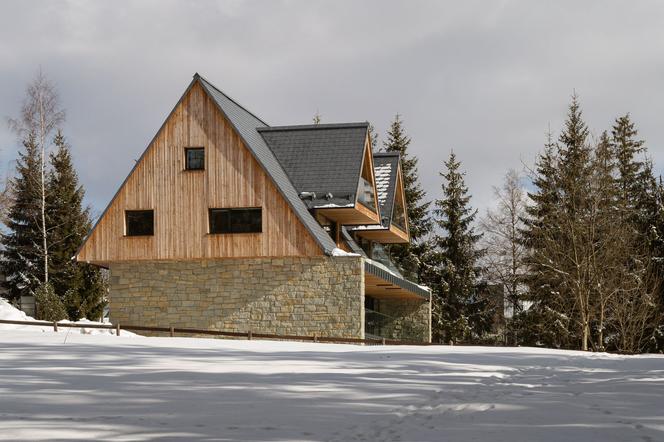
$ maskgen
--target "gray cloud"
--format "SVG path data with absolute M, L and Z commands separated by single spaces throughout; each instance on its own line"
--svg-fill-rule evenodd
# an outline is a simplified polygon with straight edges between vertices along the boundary
M 400 112 L 413 141 L 413 151 L 420 159 L 420 177 L 431 199 L 439 194 L 438 170 L 452 147 L 464 163 L 475 205 L 483 209 L 492 203 L 492 188 L 509 168 L 530 164 L 541 147 L 549 124 L 554 131 L 560 128 L 572 90 L 579 92 L 587 121 L 597 133 L 609 127 L 616 115 L 631 111 L 659 167 L 664 163 L 664 87 L 664 3 L 653 1 L 626 2 L 608 1 L 542 1 L 440 2 L 334 1 L 191 2 L 162 0 L 153 2 L 7 1 L 0 3 L 0 116 L 16 115 L 26 85 L 40 65 L 58 86 L 69 115 L 66 128 L 90 202 L 97 211 L 102 210 L 197 70 L 271 124 L 309 123 L 317 109 L 325 122 L 371 120 L 383 135 L 391 119 Z M 0 158 L 3 169 L 15 157 L 16 141 L 6 128 L 0 127 Z

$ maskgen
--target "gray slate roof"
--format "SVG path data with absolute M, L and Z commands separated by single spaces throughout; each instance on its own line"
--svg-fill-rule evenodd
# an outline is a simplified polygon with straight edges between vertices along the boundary
M 342 225 L 341 232 L 342 237 L 349 247 L 353 253 L 357 253 L 365 258 L 369 258 L 364 251 L 354 240 L 346 227 Z
M 312 216 L 299 196 L 298 192 L 275 156 L 257 130 L 268 128 L 266 123 L 236 102 L 198 74 L 194 74 L 194 82 L 198 80 L 218 106 L 219 110 L 225 115 L 237 131 L 254 157 L 270 177 L 279 191 L 284 197 L 300 220 L 327 254 L 331 254 L 336 245 L 329 235 Z
M 400 156 L 398 152 L 379 152 L 373 154 L 377 190 L 381 216 L 381 223 L 384 227 L 389 228 L 392 217 L 392 210 L 394 202 L 397 174 L 399 164 Z
M 331 205 L 346 206 L 354 204 L 359 180 L 368 127 L 368 123 L 325 124 L 297 126 L 261 127 L 258 131 L 274 154 L 290 179 L 299 194 L 303 192 L 313 192 L 317 196 L 303 199 L 308 207 L 312 208 Z

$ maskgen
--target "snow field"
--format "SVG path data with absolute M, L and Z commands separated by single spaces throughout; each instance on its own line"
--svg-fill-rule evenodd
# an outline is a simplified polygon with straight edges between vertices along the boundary
M 527 348 L 364 346 L 286 342 L 171 338 L 134 338 L 121 336 L 72 334 L 65 340 L 65 332 L 0 329 L 0 440 L 212 440 L 245 441 L 552 441 L 574 440 L 595 441 L 664 441 L 664 357 L 656 355 L 623 356 Z

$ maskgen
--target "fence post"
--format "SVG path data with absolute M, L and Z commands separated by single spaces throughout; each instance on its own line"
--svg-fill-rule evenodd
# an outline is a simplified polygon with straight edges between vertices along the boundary
M 54 321 L 53 324 L 54 332 L 58 332 L 58 326 L 57 321 Z
M 252 332 L 253 331 L 249 330 L 247 336 L 248 336 L 248 340 L 252 340 Z
M 118 322 L 116 325 L 116 336 L 120 336 L 120 325 Z
M 170 328 L 170 337 L 174 337 L 175 331 L 174 333 L 174 328 L 172 325 Z
M 386 345 L 386 340 L 384 336 L 381 340 L 382 344 L 382 345 Z

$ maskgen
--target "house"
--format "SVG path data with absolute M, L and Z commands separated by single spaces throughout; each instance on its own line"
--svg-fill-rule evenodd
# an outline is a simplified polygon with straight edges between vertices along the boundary
M 409 242 L 403 187 L 398 154 L 371 152 L 367 123 L 333 124 L 272 127 L 197 74 L 117 192 L 76 254 L 76 259 L 110 269 L 110 320 L 135 325 L 204 328 L 233 331 L 359 338 L 374 335 L 400 339 L 430 340 L 431 299 L 429 290 L 403 278 L 388 259 L 382 245 Z

